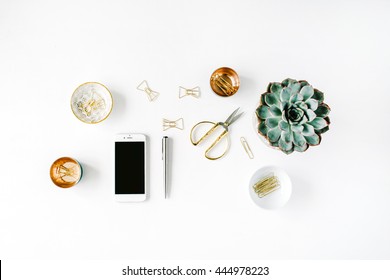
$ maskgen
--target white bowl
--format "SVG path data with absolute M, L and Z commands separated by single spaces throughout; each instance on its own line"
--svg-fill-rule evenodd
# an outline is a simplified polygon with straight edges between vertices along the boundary
M 72 111 L 77 118 L 81 121 L 90 124 L 95 124 L 100 122 L 104 120 L 108 117 L 112 110 L 113 105 L 113 101 L 112 96 L 109 90 L 102 84 L 95 82 L 88 82 L 79 86 L 74 92 L 71 98 L 71 105 Z
M 291 196 L 292 190 L 292 184 L 290 178 L 286 172 L 282 169 L 278 167 L 271 166 L 267 166 L 257 170 L 253 175 L 250 180 L 249 185 L 249 190 L 250 196 L 257 206 L 266 209 L 274 209 L 279 208 L 283 206 L 287 203 Z M 280 188 L 269 194 L 261 198 L 257 195 L 253 188 L 253 185 L 260 180 L 270 174 L 271 173 L 278 178 L 280 184 Z

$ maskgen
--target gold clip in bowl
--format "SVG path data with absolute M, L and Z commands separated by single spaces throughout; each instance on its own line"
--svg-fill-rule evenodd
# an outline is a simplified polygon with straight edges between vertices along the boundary
M 253 185 L 253 188 L 256 194 L 261 198 L 265 197 L 266 196 L 280 188 L 280 183 L 277 176 L 276 176 L 272 173 L 270 174 L 269 174 Z
M 232 96 L 233 95 L 238 91 L 240 84 L 239 77 L 237 73 L 232 69 L 227 67 L 223 67 L 214 71 L 210 78 L 210 85 L 213 91 L 218 95 L 224 97 Z

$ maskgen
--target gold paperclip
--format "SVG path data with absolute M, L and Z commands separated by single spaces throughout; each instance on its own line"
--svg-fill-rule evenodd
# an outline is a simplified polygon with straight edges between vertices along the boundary
M 264 177 L 259 181 L 253 185 L 253 188 L 257 195 L 261 198 L 262 198 L 280 188 L 280 183 L 277 177 L 272 173 Z
M 179 98 L 182 98 L 186 96 L 192 96 L 196 98 L 199 98 L 200 96 L 200 87 L 198 86 L 191 89 L 188 89 L 181 86 L 179 86 Z
M 150 102 L 154 101 L 159 95 L 159 93 L 155 91 L 152 90 L 149 86 L 146 80 L 145 80 L 141 82 L 141 83 L 137 88 L 138 90 L 143 91 L 146 93 Z
M 241 137 L 240 140 L 249 158 L 252 159 L 254 158 L 253 152 L 252 152 L 250 147 L 248 143 L 244 137 Z
M 163 119 L 163 129 L 164 131 L 171 128 L 176 128 L 182 130 L 184 129 L 184 122 L 183 118 L 180 118 L 174 121 L 172 121 L 165 119 Z

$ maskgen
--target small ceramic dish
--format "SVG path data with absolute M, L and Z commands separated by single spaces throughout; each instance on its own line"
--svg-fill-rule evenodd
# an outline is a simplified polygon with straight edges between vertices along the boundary
M 249 183 L 249 191 L 251 199 L 260 207 L 266 209 L 274 209 L 279 208 L 283 206 L 287 203 L 291 196 L 292 190 L 292 184 L 290 178 L 286 172 L 282 169 L 278 167 L 271 166 L 267 166 L 257 170 L 253 175 Z M 271 174 L 276 177 L 279 182 L 280 187 L 263 197 L 259 197 L 259 196 L 255 191 L 253 187 L 259 181 L 270 175 Z
M 72 187 L 78 183 L 82 179 L 83 171 L 82 167 L 78 161 L 72 158 L 68 157 L 63 157 L 58 159 L 51 165 L 50 172 L 50 176 L 53 183 L 57 186 L 63 188 L 68 188 Z
M 218 69 L 213 72 L 210 78 L 210 85 L 213 91 L 218 95 L 224 97 L 228 97 L 233 95 L 238 91 L 240 84 L 239 77 L 237 73 L 232 69 L 227 67 L 223 67 Z
M 109 90 L 102 84 L 95 82 L 87 82 L 77 87 L 73 94 L 71 98 L 71 105 L 72 111 L 77 118 L 81 121 L 90 124 L 95 124 L 101 122 L 107 118 L 111 112 L 113 105 L 113 101 L 112 96 Z

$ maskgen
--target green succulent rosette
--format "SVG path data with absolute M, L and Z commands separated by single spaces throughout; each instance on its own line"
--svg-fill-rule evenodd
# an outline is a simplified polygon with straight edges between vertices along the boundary
M 258 132 L 267 139 L 270 145 L 278 148 L 288 155 L 294 151 L 302 152 L 306 151 L 309 147 L 319 145 L 321 141 L 321 134 L 329 130 L 330 120 L 328 116 L 331 107 L 324 103 L 324 94 L 320 91 L 314 88 L 306 81 L 299 81 L 292 79 L 286 79 L 280 83 L 276 82 L 268 84 L 267 92 L 261 95 L 260 105 L 256 110 L 256 114 L 259 121 Z

